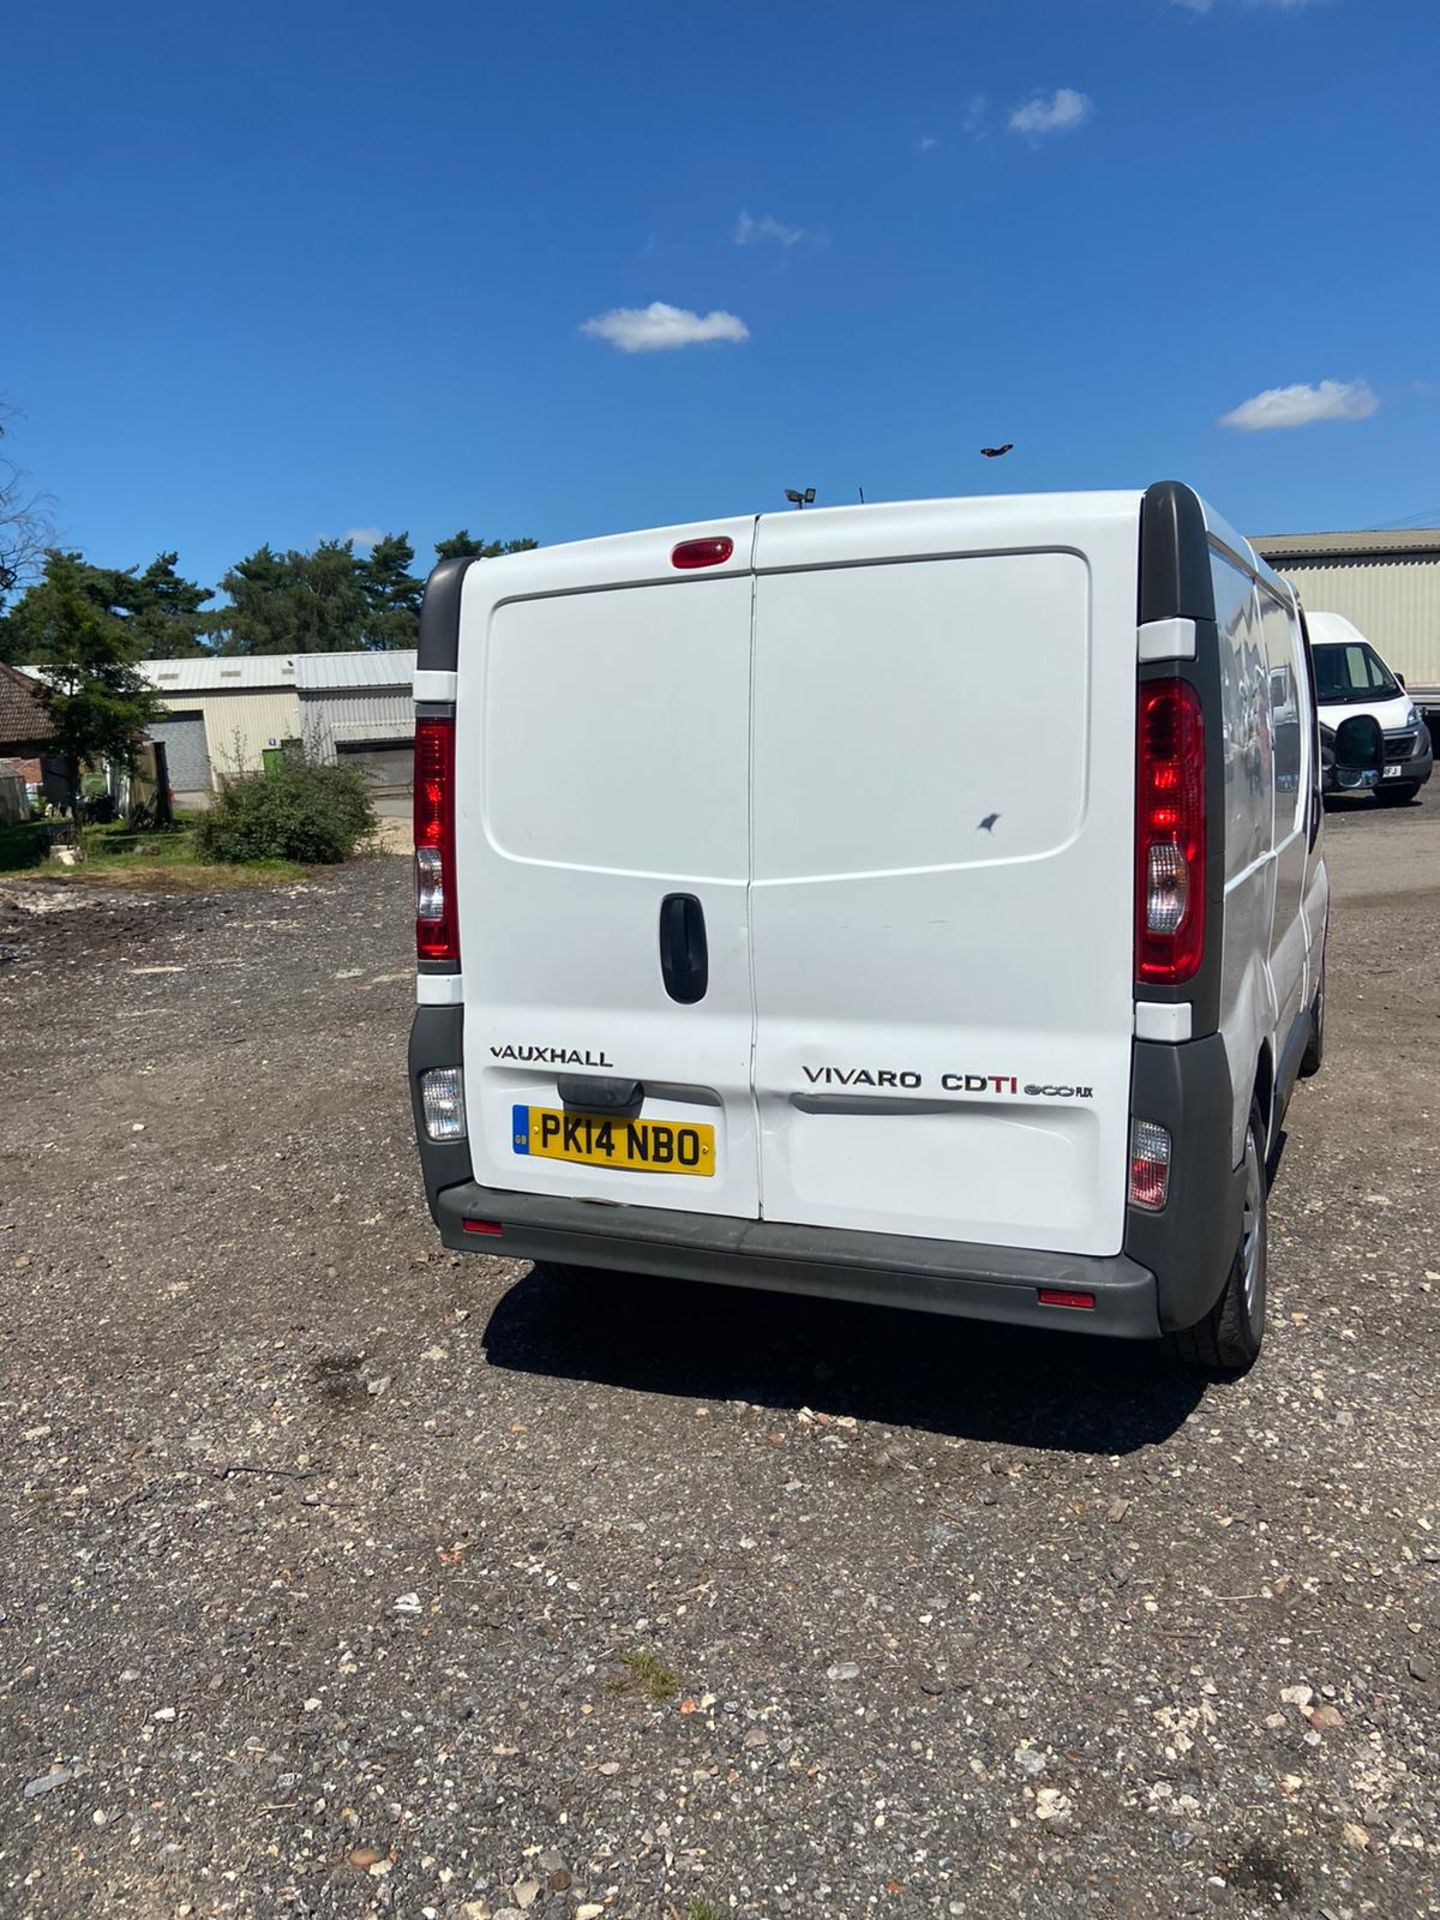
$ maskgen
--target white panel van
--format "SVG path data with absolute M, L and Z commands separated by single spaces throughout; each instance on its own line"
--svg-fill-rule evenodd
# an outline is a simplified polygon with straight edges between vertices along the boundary
M 1145 1338 L 1219 1369 L 1247 1366 L 1259 1349 L 1265 1310 L 1267 1168 L 1296 1075 L 1320 1064 L 1327 908 L 1313 677 L 1294 593 L 1187 487 L 1167 482 L 1142 492 L 945 500 L 737 518 L 437 567 L 426 589 L 416 684 L 417 1009 L 410 1050 L 412 1093 L 428 1201 L 446 1246 Z
M 1319 720 L 1322 730 L 1333 730 L 1357 715 L 1369 715 L 1381 728 L 1384 746 L 1383 764 L 1374 797 L 1383 806 L 1405 805 L 1414 799 L 1433 772 L 1432 742 L 1426 724 L 1404 685 L 1362 633 L 1343 614 L 1307 609 L 1306 622 L 1313 654 Z

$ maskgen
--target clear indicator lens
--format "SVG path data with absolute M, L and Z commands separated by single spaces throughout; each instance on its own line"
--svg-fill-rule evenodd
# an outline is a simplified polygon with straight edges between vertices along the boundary
M 440 921 L 444 916 L 445 906 L 442 859 L 439 850 L 434 848 L 418 848 L 415 853 L 416 917 L 425 921 Z
M 1134 1119 L 1131 1124 L 1130 1154 L 1129 1204 L 1151 1211 L 1161 1211 L 1166 1204 L 1171 1156 L 1171 1137 L 1167 1129 L 1157 1123 Z
M 430 1070 L 422 1074 L 420 1083 L 423 1115 L 427 1135 L 433 1142 L 464 1140 L 467 1132 L 462 1070 L 456 1066 Z
M 1146 926 L 1151 934 L 1172 934 L 1182 925 L 1189 902 L 1190 885 L 1188 868 L 1182 850 L 1174 844 L 1160 843 L 1149 847 L 1147 862 Z

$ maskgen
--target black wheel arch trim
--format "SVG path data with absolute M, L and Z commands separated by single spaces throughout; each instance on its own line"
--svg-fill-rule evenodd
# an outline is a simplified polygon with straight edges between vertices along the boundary
M 1239 1236 L 1245 1166 L 1232 1164 L 1233 1084 L 1223 1037 L 1217 1033 L 1190 1043 L 1134 1042 L 1130 1112 L 1138 1119 L 1154 1120 L 1168 1129 L 1173 1144 L 1167 1206 L 1159 1212 L 1127 1207 L 1124 1253 L 1156 1275 L 1159 1321 L 1164 1332 L 1184 1330 L 1200 1321 L 1215 1304 L 1227 1280 Z

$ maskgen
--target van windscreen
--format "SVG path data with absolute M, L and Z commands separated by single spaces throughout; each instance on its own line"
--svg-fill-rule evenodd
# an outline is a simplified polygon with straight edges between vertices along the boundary
M 1341 644 L 1319 644 L 1313 650 L 1319 704 L 1355 703 L 1398 695 L 1400 689 L 1392 674 L 1368 643 L 1356 642 Z

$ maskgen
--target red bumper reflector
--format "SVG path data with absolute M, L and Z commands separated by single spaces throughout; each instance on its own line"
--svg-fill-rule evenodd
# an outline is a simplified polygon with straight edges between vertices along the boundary
M 1093 1310 L 1096 1303 L 1094 1293 L 1061 1289 L 1042 1288 L 1038 1290 L 1038 1300 L 1043 1305 L 1073 1309 Z
M 678 543 L 672 551 L 672 565 L 678 569 L 693 570 L 724 563 L 733 555 L 734 542 L 728 535 L 718 537 L 694 539 Z
M 490 1236 L 500 1236 L 503 1230 L 500 1223 L 467 1217 L 462 1220 L 462 1228 L 465 1233 Z

